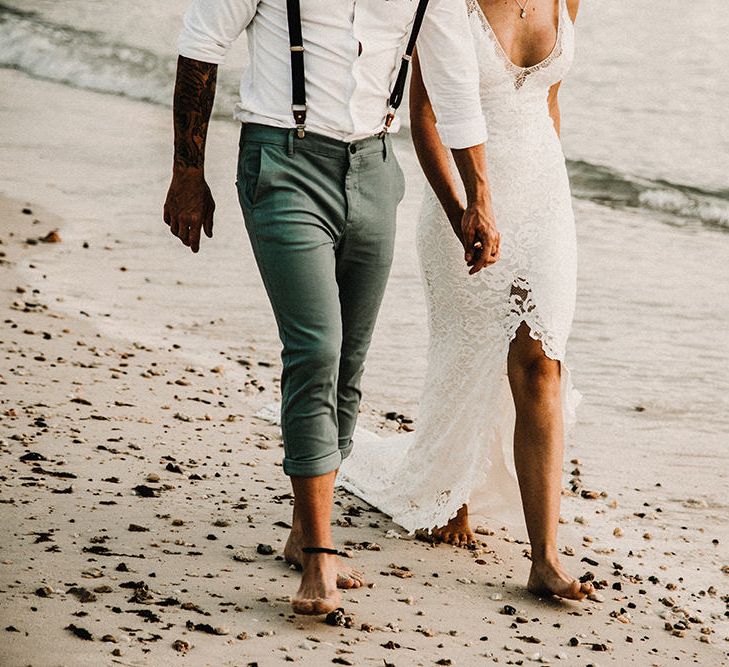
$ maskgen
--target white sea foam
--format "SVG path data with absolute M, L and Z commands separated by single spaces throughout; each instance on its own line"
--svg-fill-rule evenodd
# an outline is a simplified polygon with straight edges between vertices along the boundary
M 707 224 L 729 230 L 729 202 L 711 198 L 711 196 L 704 197 L 692 196 L 682 191 L 670 189 L 651 189 L 642 192 L 639 196 L 639 201 L 642 207 L 653 210 L 670 213 L 677 216 L 696 219 Z

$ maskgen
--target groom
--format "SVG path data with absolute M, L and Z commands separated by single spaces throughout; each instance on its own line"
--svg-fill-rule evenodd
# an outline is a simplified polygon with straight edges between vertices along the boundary
M 214 202 L 204 176 L 205 139 L 215 91 L 217 69 L 233 41 L 245 30 L 251 59 L 243 75 L 235 115 L 242 123 L 237 181 L 239 199 L 256 260 L 276 318 L 283 346 L 282 413 L 285 473 L 290 476 L 295 496 L 292 530 L 284 552 L 287 560 L 302 567 L 302 582 L 292 604 L 296 613 L 325 614 L 340 605 L 338 589 L 362 586 L 361 574 L 341 567 L 333 547 L 330 523 L 336 470 L 350 452 L 360 398 L 360 377 L 392 260 L 396 209 L 404 193 L 404 180 L 387 132 L 390 94 L 418 6 L 413 0 L 304 0 L 299 15 L 298 2 L 281 0 L 193 0 L 181 33 L 174 103 L 175 147 L 173 173 L 163 214 L 171 232 L 195 253 L 199 250 L 201 231 L 212 238 Z M 466 261 L 474 273 L 493 261 L 498 249 L 485 172 L 485 126 L 479 99 L 477 66 L 463 1 L 430 0 L 418 39 L 418 55 L 442 142 L 451 150 L 467 192 L 467 204 L 460 223 Z

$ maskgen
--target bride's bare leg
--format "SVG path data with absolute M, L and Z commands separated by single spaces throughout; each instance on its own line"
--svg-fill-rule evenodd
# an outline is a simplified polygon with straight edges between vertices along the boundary
M 566 598 L 580 600 L 592 591 L 591 584 L 582 584 L 567 573 L 560 564 L 556 540 L 560 506 L 563 453 L 563 429 L 560 387 L 560 363 L 545 356 L 540 342 L 531 338 L 527 324 L 521 324 L 511 345 L 508 357 L 508 373 L 516 410 L 514 445 L 515 462 L 527 528 L 531 544 L 532 565 L 527 588 L 538 596 L 552 594 Z
M 443 542 L 457 546 L 468 548 L 476 545 L 475 535 L 469 525 L 467 505 L 464 504 L 458 511 L 455 517 L 448 522 L 445 526 L 432 529 L 432 535 L 435 540 L 439 542 Z

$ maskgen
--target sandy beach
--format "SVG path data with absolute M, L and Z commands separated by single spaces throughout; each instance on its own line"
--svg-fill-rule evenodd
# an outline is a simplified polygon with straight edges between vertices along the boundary
M 726 478 L 718 437 L 706 434 L 707 454 L 679 467 L 628 447 L 617 457 L 597 445 L 606 441 L 592 408 L 566 459 L 561 546 L 569 570 L 596 582 L 597 598 L 579 605 L 534 599 L 523 587 L 529 567 L 528 546 L 494 523 L 480 527 L 481 549 L 466 551 L 413 539 L 352 496 L 338 492 L 334 518 L 335 539 L 366 572 L 370 587 L 344 595 L 343 613 L 329 620 L 294 617 L 288 603 L 298 578 L 281 559 L 292 499 L 282 470 L 279 430 L 254 415 L 277 398 L 277 345 L 270 312 L 244 240 L 230 183 L 236 128 L 218 123 L 209 140 L 209 179 L 219 197 L 215 264 L 201 262 L 173 246 L 158 218 L 171 148 L 168 110 L 59 86 L 5 70 L 0 73 L 3 88 L 24 93 L 2 102 L 1 122 L 14 129 L 0 156 L 0 267 L 3 316 L 0 375 L 0 518 L 6 531 L 0 541 L 0 664 L 4 665 L 276 665 L 291 661 L 306 665 L 449 665 L 554 663 L 568 665 L 719 665 L 729 663 L 729 525 L 716 482 Z M 372 429 L 397 429 L 386 413 L 414 403 L 412 396 L 392 406 L 374 391 L 363 407 L 362 424 Z M 236 262 L 238 303 L 210 304 L 225 261 Z M 410 298 L 403 292 L 388 296 L 383 326 L 388 328 L 388 311 Z M 646 430 L 665 417 L 649 402 Z M 405 205 L 417 209 L 418 183 L 410 187 Z M 397 257 L 412 256 L 407 237 L 400 237 Z M 376 340 L 372 373 L 384 372 Z M 402 259 L 394 274 L 412 270 L 414 259 Z M 230 329 L 253 332 L 230 345 Z M 84 299 L 91 293 L 106 295 L 106 301 Z M 422 359 L 414 360 L 412 373 L 422 372 Z M 634 405 L 636 419 L 647 407 Z

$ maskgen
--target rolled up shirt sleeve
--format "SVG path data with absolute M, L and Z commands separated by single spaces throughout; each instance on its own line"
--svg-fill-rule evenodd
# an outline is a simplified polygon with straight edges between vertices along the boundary
M 465 3 L 457 0 L 431 0 L 425 15 L 417 44 L 418 55 L 424 83 L 430 99 L 436 119 L 436 126 L 443 144 L 452 149 L 466 148 L 484 143 L 487 138 L 487 131 L 480 100 L 478 63 Z
M 230 47 L 254 17 L 259 0 L 193 0 L 183 19 L 183 28 L 178 41 L 178 53 L 184 57 L 214 64 L 222 64 Z

